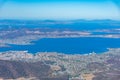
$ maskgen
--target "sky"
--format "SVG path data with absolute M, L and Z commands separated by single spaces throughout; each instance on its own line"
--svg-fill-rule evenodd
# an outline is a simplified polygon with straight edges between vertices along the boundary
M 41 19 L 45 20 L 46 19 L 57 19 L 64 20 L 81 19 L 91 19 L 89 20 L 98 19 L 105 19 L 120 20 L 120 0 L 0 0 L 0 19 Z

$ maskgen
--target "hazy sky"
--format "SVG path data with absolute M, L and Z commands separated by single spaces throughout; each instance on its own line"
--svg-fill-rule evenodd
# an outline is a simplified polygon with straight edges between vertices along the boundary
M 0 18 L 3 19 L 64 19 L 62 20 L 67 19 L 107 19 L 120 20 L 120 0 L 0 0 Z

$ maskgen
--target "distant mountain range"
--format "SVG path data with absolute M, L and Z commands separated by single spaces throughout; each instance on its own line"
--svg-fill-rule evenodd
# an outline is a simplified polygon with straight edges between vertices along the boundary
M 1 27 L 4 28 L 12 28 L 10 27 L 15 28 L 21 28 L 23 27 L 36 28 L 34 27 L 39 28 L 43 27 L 46 28 L 44 27 L 49 28 L 68 28 L 73 29 L 77 28 L 77 29 L 81 28 L 82 29 L 86 29 L 90 27 L 97 28 L 102 28 L 100 27 L 105 28 L 118 28 L 118 25 L 120 28 L 120 21 L 114 20 L 81 20 L 83 19 L 77 20 L 9 20 L 5 19 L 7 20 L 0 20 L 0 29 Z

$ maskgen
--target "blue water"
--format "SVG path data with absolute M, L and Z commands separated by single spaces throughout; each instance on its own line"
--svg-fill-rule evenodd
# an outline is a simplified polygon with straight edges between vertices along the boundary
M 120 39 L 106 38 L 43 38 L 45 39 L 41 39 L 37 41 L 32 42 L 35 44 L 31 45 L 27 45 L 23 46 L 19 45 L 11 45 L 11 47 L 5 48 L 0 48 L 0 51 L 18 50 L 22 51 L 23 50 L 28 50 L 29 52 L 35 54 L 33 53 L 40 52 L 56 52 L 68 54 L 84 54 L 89 53 L 94 51 L 95 52 L 100 53 L 108 50 L 106 49 L 109 48 L 120 48 Z

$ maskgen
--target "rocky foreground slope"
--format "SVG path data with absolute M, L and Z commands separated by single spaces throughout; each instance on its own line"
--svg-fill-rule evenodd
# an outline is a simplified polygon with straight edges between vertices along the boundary
M 46 65 L 42 62 L 38 62 L 30 63 L 18 61 L 12 61 L 0 60 L 0 75 L 1 79 L 6 79 L 4 80 L 9 79 L 15 79 L 17 80 L 18 77 L 18 80 L 24 80 L 28 79 L 31 80 L 67 80 L 68 78 L 68 77 L 64 75 L 62 76 L 51 76 L 52 70 L 51 70 L 49 65 Z
M 99 54 L 93 53 L 82 55 L 76 54 L 72 55 L 68 55 L 59 53 L 36 53 L 35 55 L 31 54 L 26 51 L 15 51 L 1 52 L 0 55 L 0 78 L 4 80 L 10 79 L 15 80 L 120 80 L 120 48 L 116 48 L 118 49 L 109 49 L 109 51 Z

